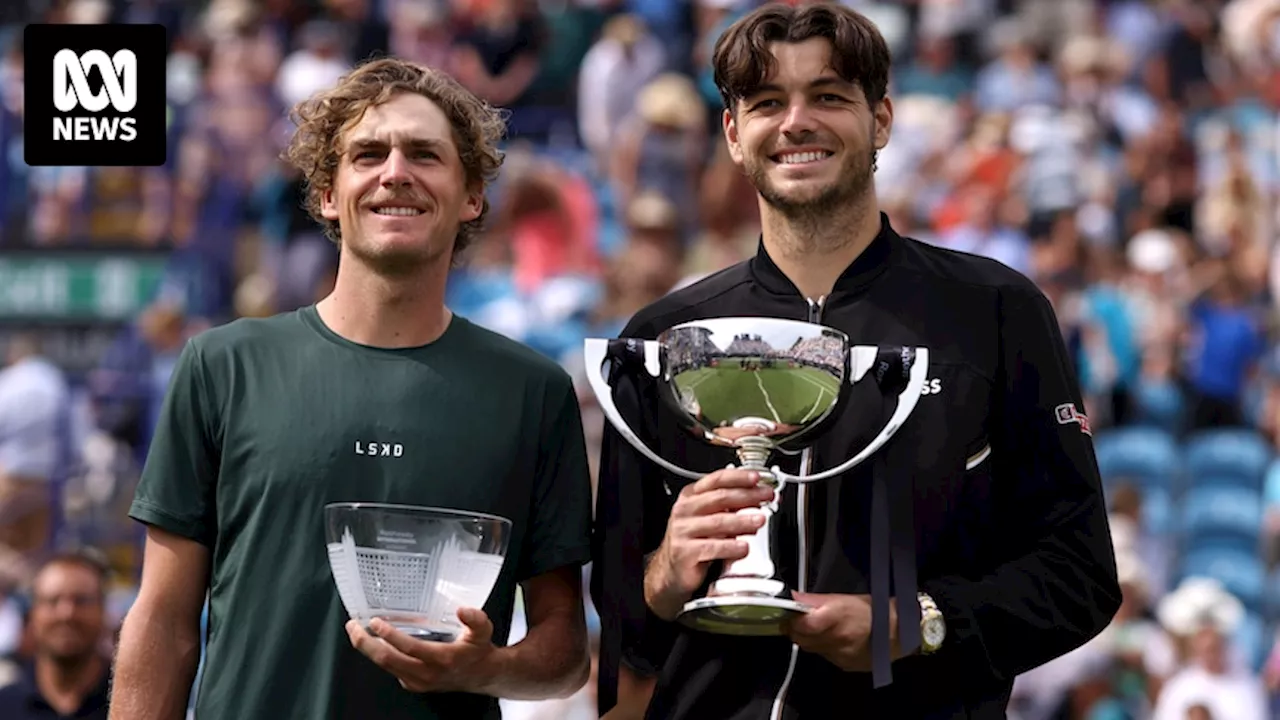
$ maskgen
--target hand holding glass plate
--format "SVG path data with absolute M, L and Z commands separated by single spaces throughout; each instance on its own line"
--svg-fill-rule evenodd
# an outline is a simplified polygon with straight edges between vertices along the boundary
M 464 631 L 456 612 L 462 607 L 483 608 L 503 568 L 512 523 L 503 517 L 450 509 L 376 503 L 346 502 L 329 504 L 324 508 L 329 564 L 345 610 L 368 630 L 371 619 L 380 617 L 405 634 L 420 639 L 450 642 Z

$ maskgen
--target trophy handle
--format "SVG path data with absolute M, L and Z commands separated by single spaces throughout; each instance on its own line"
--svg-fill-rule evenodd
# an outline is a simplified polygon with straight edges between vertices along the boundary
M 775 473 L 784 482 L 811 482 L 823 480 L 842 474 L 863 462 L 889 441 L 905 422 L 914 410 L 921 397 L 928 370 L 929 350 L 920 346 L 914 350 L 915 356 L 906 387 L 899 393 L 897 406 L 889 421 L 876 437 L 859 453 L 840 465 L 817 474 L 805 476 Z M 855 382 L 862 378 L 873 365 L 878 352 L 877 346 L 856 346 L 851 349 L 850 381 Z
M 620 414 L 613 399 L 612 389 L 604 373 L 603 365 L 606 360 L 623 361 L 629 355 L 634 358 L 638 356 L 642 357 L 645 369 L 653 377 L 657 377 L 661 371 L 659 355 L 660 344 L 656 341 L 644 341 L 632 339 L 614 340 L 591 338 L 585 340 L 584 355 L 588 380 L 605 416 L 622 437 L 645 457 L 669 472 L 687 479 L 697 480 L 705 474 L 691 471 L 671 463 L 654 452 L 637 436 Z

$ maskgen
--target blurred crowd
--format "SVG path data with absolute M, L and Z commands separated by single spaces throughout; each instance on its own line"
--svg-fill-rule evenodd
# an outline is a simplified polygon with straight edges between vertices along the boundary
M 37 331 L 7 333 L 0 382 L 0 658 L 0 686 L 23 661 L 86 661 L 107 651 L 137 580 L 141 532 L 124 515 L 173 361 L 189 335 L 232 319 L 295 310 L 327 293 L 338 253 L 304 213 L 300 180 L 278 157 L 290 132 L 287 110 L 371 55 L 390 54 L 446 69 L 481 97 L 510 111 L 506 165 L 491 194 L 492 222 L 449 281 L 451 309 L 556 358 L 579 379 L 589 439 L 596 443 L 603 422 L 586 384 L 580 353 L 583 337 L 614 337 L 632 313 L 663 294 L 756 253 L 759 231 L 754 191 L 726 154 L 708 57 L 719 33 L 756 0 L 14 0 L 0 4 L 0 259 L 34 250 L 162 251 L 167 270 L 145 310 L 120 327 L 89 369 L 73 371 L 52 361 Z M 878 158 L 877 186 L 882 206 L 901 235 L 999 260 L 1033 278 L 1054 303 L 1081 380 L 1107 486 L 1125 602 L 1113 626 L 1085 648 L 1018 679 L 1010 715 L 1023 720 L 1257 720 L 1279 716 L 1280 518 L 1280 315 L 1280 0 L 844 0 L 877 21 L 893 52 L 894 139 Z M 22 25 L 28 23 L 163 23 L 168 29 L 168 164 L 156 168 L 28 167 L 23 161 Z M 508 703 L 511 718 L 595 718 L 591 686 L 566 703 Z M 75 561 L 45 566 L 49 552 L 87 546 L 109 571 Z

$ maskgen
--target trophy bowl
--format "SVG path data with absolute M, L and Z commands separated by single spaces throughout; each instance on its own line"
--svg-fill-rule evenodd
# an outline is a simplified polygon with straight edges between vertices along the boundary
M 854 345 L 842 331 L 815 323 L 767 317 L 722 317 L 689 321 L 660 332 L 655 340 L 587 338 L 584 349 L 587 376 L 605 417 L 623 439 L 647 459 L 674 476 L 695 480 L 719 468 L 688 469 L 671 462 L 650 448 L 627 423 L 615 404 L 610 378 L 649 376 L 670 415 L 707 444 L 734 449 L 741 467 L 756 471 L 760 482 L 779 491 L 784 484 L 817 482 L 846 473 L 878 452 L 904 424 L 918 403 L 928 372 L 929 350 L 922 347 Z M 754 533 L 738 538 L 748 544 L 747 557 L 726 563 L 705 594 L 686 603 L 677 620 L 690 627 L 708 632 L 745 636 L 783 635 L 786 621 L 809 610 L 794 599 L 771 558 L 772 523 L 780 491 L 771 502 L 739 512 L 763 514 L 766 522 Z M 797 476 L 768 463 L 775 453 L 796 454 L 811 446 L 836 420 L 852 400 L 851 386 L 869 377 L 885 398 L 897 398 L 892 415 L 869 444 L 834 466 L 815 473 L 806 468 Z
M 499 516 L 440 508 L 357 502 L 328 503 L 324 509 L 329 565 L 341 600 L 349 616 L 368 628 L 371 619 L 380 618 L 406 634 L 419 639 L 450 642 L 464 630 L 455 613 L 461 607 L 481 608 L 487 602 L 504 564 L 512 522 Z
M 822 325 L 771 318 L 723 318 L 678 325 L 658 335 L 661 368 L 659 393 L 688 426 L 713 445 L 736 448 L 745 466 L 763 467 L 771 452 L 798 453 L 801 438 L 813 438 L 825 428 L 848 389 L 849 341 L 844 333 Z

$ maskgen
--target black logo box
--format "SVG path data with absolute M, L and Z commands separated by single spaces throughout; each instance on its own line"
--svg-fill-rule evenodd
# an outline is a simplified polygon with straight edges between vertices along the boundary
M 162 166 L 167 157 L 167 138 L 166 29 L 160 24 L 116 24 L 94 25 L 34 24 L 25 26 L 23 45 L 24 55 L 24 161 L 31 166 Z M 120 114 L 110 105 L 94 114 L 78 107 L 68 113 L 59 112 L 54 103 L 54 56 L 63 49 L 70 49 L 79 55 L 92 50 L 101 50 L 109 57 L 123 49 L 134 51 L 137 61 L 137 103 L 131 112 Z M 137 136 L 129 142 L 121 139 L 54 140 L 55 119 L 87 116 L 107 123 L 112 118 L 133 118 Z M 90 89 L 99 91 L 104 83 L 97 70 L 87 72 Z

